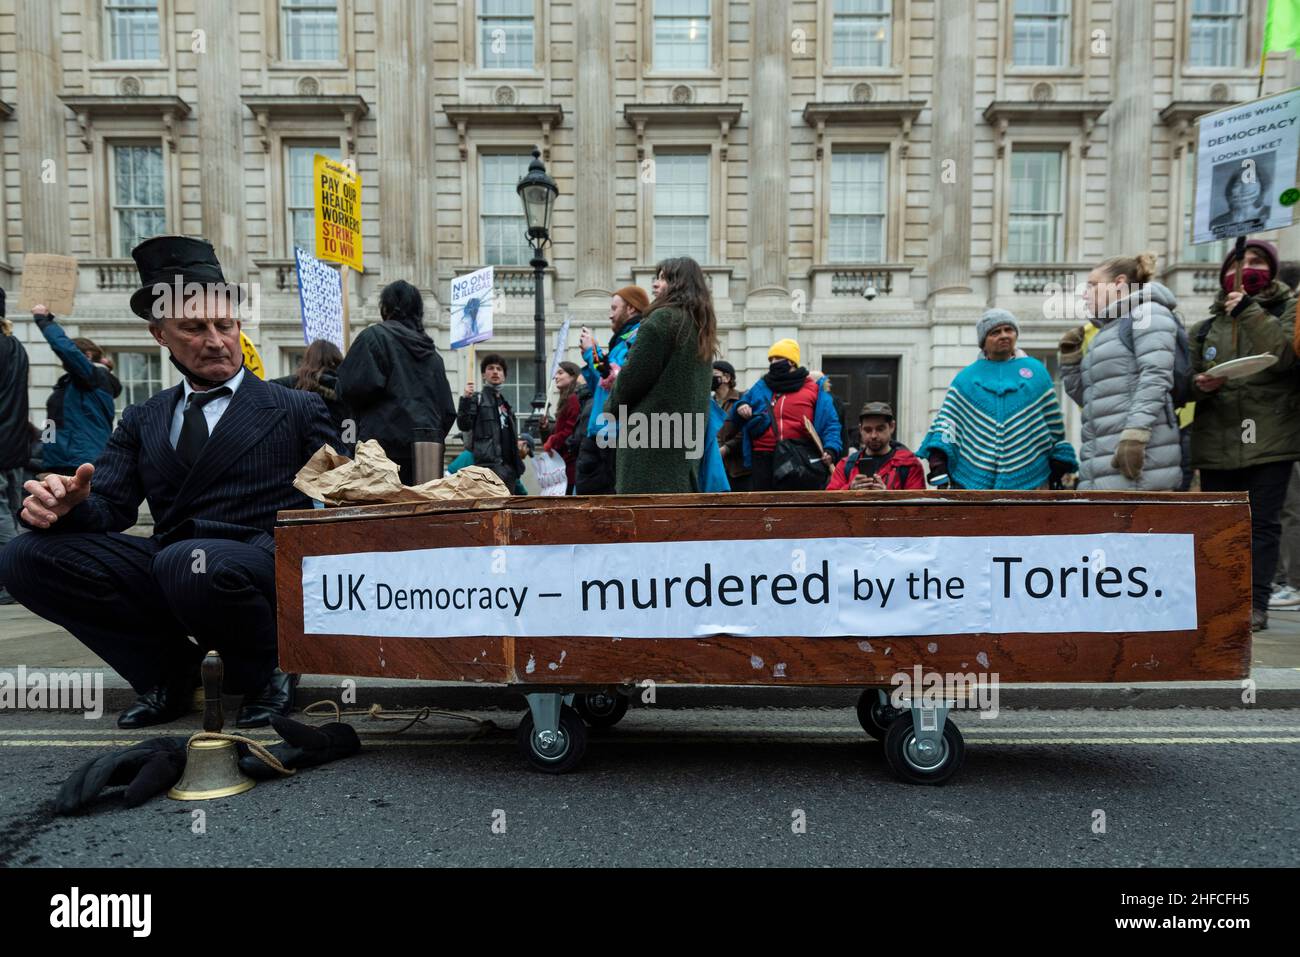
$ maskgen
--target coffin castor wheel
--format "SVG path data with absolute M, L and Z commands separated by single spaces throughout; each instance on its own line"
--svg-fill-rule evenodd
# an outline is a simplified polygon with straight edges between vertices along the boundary
M 517 743 L 524 756 L 535 770 L 555 774 L 565 773 L 576 767 L 584 756 L 588 737 L 587 726 L 573 708 L 566 706 L 560 709 L 558 727 L 555 731 L 537 730 L 531 711 L 525 713 L 517 731 Z
M 942 735 L 923 736 L 917 733 L 912 712 L 904 711 L 890 725 L 884 740 L 884 751 L 889 766 L 899 778 L 908 783 L 926 785 L 940 785 L 948 781 L 961 766 L 964 760 L 964 741 L 959 730 L 953 722 L 945 718 Z
M 591 728 L 602 729 L 611 727 L 618 723 L 625 715 L 629 706 L 627 697 L 615 691 L 601 691 L 597 692 L 575 694 L 573 708 Z
M 883 742 L 892 723 L 904 712 L 890 705 L 887 692 L 874 688 L 868 688 L 861 693 L 856 706 L 858 720 L 865 731 L 874 738 Z

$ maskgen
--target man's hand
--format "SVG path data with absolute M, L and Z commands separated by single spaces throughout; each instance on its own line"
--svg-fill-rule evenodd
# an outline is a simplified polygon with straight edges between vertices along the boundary
M 1227 294 L 1225 301 L 1225 308 L 1228 313 L 1232 313 L 1246 294 L 1242 290 L 1237 290 Z
M 747 420 L 752 417 L 753 412 L 752 408 L 747 404 L 739 405 L 736 410 L 737 414 L 743 419 Z
M 41 317 L 49 315 L 49 310 L 44 304 L 37 304 L 32 307 L 32 315 L 35 317 Z
M 868 475 L 858 474 L 853 479 L 850 486 L 850 490 L 885 490 L 886 488 L 883 482 L 878 475 Z
M 1216 377 L 1206 373 L 1196 375 L 1194 383 L 1199 390 L 1206 393 L 1213 393 L 1220 389 L 1227 380 L 1226 378 Z
M 464 397 L 473 397 L 475 390 L 473 379 L 467 381 L 464 393 Z
M 53 473 L 47 474 L 42 481 L 27 481 L 23 488 L 30 493 L 23 503 L 22 516 L 25 522 L 36 528 L 48 528 L 89 497 L 94 469 L 93 464 L 85 463 L 78 467 L 75 475 L 71 478 Z
M 580 350 L 584 352 L 590 349 L 594 346 L 594 338 L 590 329 L 584 326 L 580 331 Z
M 834 462 L 834 459 L 829 451 L 823 451 L 820 457 L 822 462 L 828 466 L 832 466 Z

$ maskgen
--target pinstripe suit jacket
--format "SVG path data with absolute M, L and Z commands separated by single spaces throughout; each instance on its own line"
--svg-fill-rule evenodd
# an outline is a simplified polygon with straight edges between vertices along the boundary
M 155 522 L 155 537 L 164 543 L 201 537 L 233 539 L 273 548 L 272 531 L 278 509 L 310 508 L 310 500 L 291 486 L 298 469 L 325 443 L 339 448 L 339 439 L 323 399 L 314 393 L 289 389 L 260 380 L 249 372 L 236 391 L 191 470 L 184 465 L 168 440 L 173 414 L 184 390 L 179 385 L 162 391 L 145 402 L 126 409 L 96 464 L 90 497 L 57 522 L 49 532 L 122 532 L 136 523 L 140 501 L 147 500 Z

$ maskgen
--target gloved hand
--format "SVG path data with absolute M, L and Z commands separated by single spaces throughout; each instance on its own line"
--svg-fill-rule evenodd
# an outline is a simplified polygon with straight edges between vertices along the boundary
M 929 474 L 929 482 L 933 487 L 948 487 L 951 483 L 948 473 L 948 460 L 946 454 L 935 449 L 928 454 Z
M 126 785 L 126 790 L 123 803 L 128 807 L 136 807 L 173 786 L 180 780 L 186 764 L 186 737 L 148 739 L 126 750 L 98 756 L 82 765 L 63 783 L 55 802 L 56 814 L 67 815 L 80 811 L 107 787 Z
M 1122 433 L 1111 463 L 1123 476 L 1131 481 L 1137 481 L 1144 466 L 1145 449 L 1150 437 L 1149 429 L 1125 429 Z
M 1073 486 L 1073 481 L 1067 485 L 1063 480 L 1073 471 L 1073 467 L 1069 464 L 1055 460 L 1049 460 L 1049 467 L 1050 471 L 1049 482 L 1049 489 L 1058 490 Z
M 286 768 L 294 770 L 313 767 L 355 754 L 360 750 L 361 742 L 354 728 L 346 723 L 334 722 L 318 727 L 309 726 L 285 717 L 275 717 L 270 720 L 274 729 L 283 739 L 283 743 L 267 748 Z M 242 771 L 256 780 L 267 780 L 280 777 L 280 773 L 240 744 L 241 755 L 239 765 Z
M 1077 364 L 1081 361 L 1083 344 L 1086 327 L 1081 325 L 1067 331 L 1060 339 L 1058 361 L 1063 365 Z

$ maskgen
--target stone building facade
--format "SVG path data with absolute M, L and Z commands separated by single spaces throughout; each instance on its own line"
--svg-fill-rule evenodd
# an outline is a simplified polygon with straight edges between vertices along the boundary
M 123 404 L 177 381 L 176 374 L 126 307 L 136 273 L 128 256 L 131 241 L 160 231 L 207 236 L 217 247 L 229 279 L 259 284 L 257 321 L 249 329 L 272 376 L 290 372 L 303 348 L 292 253 L 295 236 L 310 235 L 310 158 L 316 151 L 355 161 L 363 181 L 365 273 L 351 278 L 353 329 L 374 320 L 381 285 L 405 277 L 424 290 L 436 341 L 447 350 L 450 278 L 488 263 L 497 265 L 501 294 L 493 348 L 515 359 L 516 406 L 525 411 L 532 393 L 533 289 L 515 184 L 535 146 L 559 185 L 544 289 L 549 345 L 565 316 L 572 316 L 569 357 L 582 324 L 605 330 L 609 292 L 633 280 L 648 288 L 656 259 L 690 252 L 704 264 L 714 291 L 726 355 L 747 385 L 764 367 L 767 346 L 778 337 L 798 338 L 806 365 L 832 374 L 837 397 L 850 409 L 876 398 L 897 403 L 901 438 L 915 444 L 954 373 L 975 357 L 974 321 L 989 304 L 1012 309 L 1022 320 L 1022 346 L 1049 358 L 1071 322 L 1068 292 L 1106 255 L 1153 249 L 1189 320 L 1204 314 L 1216 281 L 1217 250 L 1188 243 L 1189 192 L 1197 115 L 1256 95 L 1265 0 L 0 0 L 0 284 L 31 356 L 33 419 L 59 372 L 37 331 L 13 314 L 25 252 L 61 252 L 79 258 L 79 296 L 68 330 L 94 339 L 115 356 L 127 388 Z M 1300 85 L 1293 62 L 1277 55 L 1270 60 L 1265 91 Z M 1300 257 L 1300 229 L 1280 235 L 1285 254 Z M 465 376 L 463 356 L 447 359 L 457 389 Z

